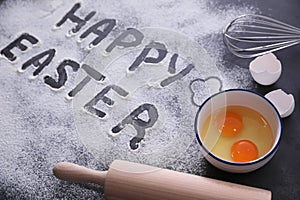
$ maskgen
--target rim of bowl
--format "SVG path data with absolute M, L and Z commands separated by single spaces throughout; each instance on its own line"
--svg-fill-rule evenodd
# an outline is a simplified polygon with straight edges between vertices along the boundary
M 197 140 L 199 144 L 204 150 L 205 152 L 215 159 L 223 163 L 231 165 L 240 166 L 247 166 L 255 164 L 262 161 L 266 159 L 274 153 L 277 149 L 279 145 L 281 139 L 282 133 L 282 124 L 280 115 L 278 111 L 274 105 L 268 99 L 256 92 L 250 90 L 244 89 L 229 89 L 217 93 L 212 95 L 203 102 L 199 108 L 196 115 L 194 126 Z M 234 91 L 239 91 L 251 93 L 267 101 L 274 110 L 277 115 L 278 120 L 280 126 L 279 137 L 275 145 L 273 144 L 272 148 L 264 155 L 255 160 L 248 162 L 239 162 L 229 161 L 221 158 L 215 155 L 208 150 L 202 142 L 198 133 L 199 132 L 198 130 L 199 114 L 203 107 L 209 100 L 218 95 L 223 93 L 230 92 L 236 92 Z

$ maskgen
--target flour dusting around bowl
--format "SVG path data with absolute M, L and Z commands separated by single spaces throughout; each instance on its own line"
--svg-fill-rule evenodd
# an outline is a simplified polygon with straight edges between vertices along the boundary
M 1 193 L 6 199 L 29 198 L 70 199 L 75 197 L 79 199 L 103 199 L 103 195 L 99 195 L 99 190 L 84 188 L 79 185 L 61 183 L 52 176 L 51 169 L 56 162 L 67 161 L 73 162 L 97 169 L 106 170 L 111 160 L 120 155 L 106 153 L 100 160 L 98 154 L 92 153 L 81 141 L 74 116 L 73 103 L 81 93 L 79 91 L 73 99 L 66 100 L 65 96 L 72 90 L 76 92 L 81 90 L 73 90 L 80 80 L 84 80 L 80 86 L 89 81 L 88 78 L 79 79 L 79 73 L 93 71 L 89 68 L 78 68 L 95 49 L 102 49 L 125 30 L 129 28 L 140 30 L 146 27 L 157 27 L 174 31 L 195 41 L 207 51 L 212 62 L 224 76 L 218 77 L 224 82 L 224 88 L 250 87 L 251 79 L 249 72 L 233 65 L 233 70 L 224 68 L 222 61 L 225 48 L 221 40 L 221 32 L 225 25 L 240 14 L 256 12 L 254 7 L 231 7 L 218 9 L 212 1 L 152 1 L 147 3 L 139 1 L 116 1 L 102 2 L 87 0 L 81 1 L 70 1 L 54 0 L 50 2 L 40 1 L 17 1 L 3 1 L 0 5 L 0 18 L 5 20 L 0 21 L 0 52 L 17 38 L 23 36 L 27 39 L 22 42 L 27 49 L 14 48 L 10 50 L 16 57 L 15 61 L 8 53 L 2 52 L 0 58 L 0 66 L 2 70 L 0 77 L 2 110 L 0 114 L 0 121 L 2 130 L 0 144 L 1 160 L 0 164 L 1 174 Z M 191 140 L 186 144 L 187 149 L 175 157 L 171 162 L 157 164 L 180 171 L 202 174 L 206 165 L 198 149 L 195 140 Z M 91 35 L 80 41 L 80 37 L 89 27 L 104 19 L 116 19 L 116 26 L 103 42 L 94 46 L 89 44 L 95 38 Z M 90 19 L 74 34 L 68 32 L 77 24 L 67 19 L 58 29 L 53 29 L 68 11 L 79 3 L 80 7 L 76 12 L 76 16 L 83 18 L 89 15 Z M 184 115 L 180 115 L 180 109 L 174 110 L 170 108 L 171 104 L 182 106 L 179 101 L 169 95 L 167 100 L 171 103 L 160 104 L 181 119 L 185 119 Z M 43 52 L 44 57 L 39 62 L 43 63 L 54 54 L 51 61 L 42 68 L 38 68 L 39 64 L 30 60 Z M 63 74 L 58 68 L 60 64 L 65 67 L 67 75 L 67 81 L 63 83 L 59 81 L 59 76 Z M 122 150 L 116 143 L 115 147 L 121 155 L 125 155 L 129 149 Z M 139 162 L 149 162 L 154 159 L 146 156 L 140 158 Z M 143 97 L 147 95 L 144 88 L 135 90 Z M 162 93 L 156 97 L 155 101 L 163 100 L 166 96 Z M 135 109 L 128 104 L 124 109 L 129 112 Z M 178 62 L 185 64 L 190 60 L 178 58 Z M 21 35 L 27 33 L 39 42 L 28 40 L 28 35 Z M 106 82 L 99 78 L 97 88 Z M 175 79 L 168 79 L 163 83 L 166 85 Z M 199 59 L 203 58 L 205 63 L 207 58 L 199 54 Z M 188 65 L 183 65 L 177 72 L 183 70 Z M 148 116 L 140 116 L 146 122 Z M 145 103 L 138 98 L 134 101 Z M 169 62 L 165 61 L 164 66 L 168 66 Z M 115 73 L 111 72 L 110 81 Z M 126 95 L 122 91 L 117 89 L 119 93 Z M 194 132 L 185 133 L 194 136 Z M 121 140 L 116 137 L 111 140 Z M 195 116 L 189 116 L 190 120 Z M 168 75 L 173 75 L 171 71 Z M 106 151 L 111 152 L 111 148 Z

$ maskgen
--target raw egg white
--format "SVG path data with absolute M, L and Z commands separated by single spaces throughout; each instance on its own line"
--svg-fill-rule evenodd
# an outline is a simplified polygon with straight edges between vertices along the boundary
M 254 110 L 243 106 L 227 106 L 211 113 L 205 121 L 203 126 L 200 130 L 200 136 L 206 148 L 216 156 L 227 161 L 240 162 L 250 162 L 264 156 L 271 148 L 274 142 L 273 132 L 268 122 L 261 114 Z

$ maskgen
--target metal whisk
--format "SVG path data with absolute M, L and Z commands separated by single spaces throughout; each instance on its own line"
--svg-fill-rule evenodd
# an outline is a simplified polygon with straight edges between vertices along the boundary
M 246 58 L 250 58 L 258 56 L 286 48 L 300 43 L 300 29 L 280 21 L 264 16 L 252 14 L 247 15 L 242 15 L 235 19 L 227 25 L 223 33 L 223 39 L 225 44 L 229 50 L 235 55 L 239 57 Z

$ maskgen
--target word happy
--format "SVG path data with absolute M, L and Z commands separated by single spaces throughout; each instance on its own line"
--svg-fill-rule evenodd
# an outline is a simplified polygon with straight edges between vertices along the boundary
M 60 28 L 66 23 L 71 23 L 76 25 L 69 31 L 68 35 L 78 35 L 80 41 L 84 40 L 89 36 L 95 37 L 89 44 L 90 49 L 96 47 L 110 34 L 117 24 L 115 19 L 104 19 L 97 22 L 89 27 L 86 27 L 87 22 L 96 15 L 95 11 L 90 12 L 83 18 L 76 15 L 76 13 L 81 6 L 81 3 L 76 3 L 55 25 L 56 28 Z M 87 75 L 67 94 L 70 99 L 74 98 L 90 81 L 95 81 L 103 83 L 107 79 L 106 75 L 98 71 L 94 68 L 84 63 L 80 64 L 72 59 L 65 59 L 56 67 L 56 76 L 54 77 L 47 75 L 43 77 L 44 83 L 54 90 L 62 89 L 68 80 L 68 73 L 65 68 L 71 68 L 71 73 L 77 73 L 81 68 Z M 157 108 L 153 104 L 147 103 L 138 106 L 111 129 L 112 133 L 116 134 L 122 131 L 125 127 L 129 125 L 133 126 L 137 133 L 129 142 L 129 145 L 132 150 L 136 150 L 143 139 L 147 129 L 152 127 L 156 122 L 159 116 Z M 101 119 L 102 119 L 108 114 L 96 107 L 96 105 L 101 102 L 108 106 L 113 106 L 114 100 L 106 95 L 110 92 L 114 92 L 121 97 L 126 97 L 130 94 L 121 85 L 111 84 L 106 86 L 87 102 L 83 107 L 88 112 Z M 153 41 L 145 45 L 142 51 L 138 54 L 133 62 L 127 69 L 133 73 L 144 63 L 156 64 L 161 62 L 166 58 L 168 51 L 164 43 Z M 108 56 L 116 47 L 123 48 L 135 47 L 141 44 L 144 38 L 144 34 L 140 31 L 134 28 L 127 28 L 112 41 L 105 49 Z M 49 66 L 56 54 L 56 48 L 52 48 L 45 51 L 41 52 L 25 61 L 21 67 L 21 71 L 24 71 L 31 67 L 34 67 L 33 76 L 36 77 L 41 75 L 44 69 Z M 0 51 L 1 55 L 12 62 L 16 61 L 17 57 L 13 52 L 16 48 L 23 52 L 29 48 L 26 44 L 35 45 L 39 43 L 39 39 L 32 34 L 27 32 L 22 34 Z M 195 67 L 190 63 L 178 73 L 176 69 L 176 63 L 179 56 L 176 52 L 170 59 L 168 69 L 170 76 L 166 78 L 159 83 L 160 87 L 163 88 L 184 77 Z M 144 120 L 138 116 L 146 111 L 149 120 Z M 155 57 L 149 55 L 150 51 L 156 51 L 157 53 Z M 23 41 L 27 41 L 25 45 Z

